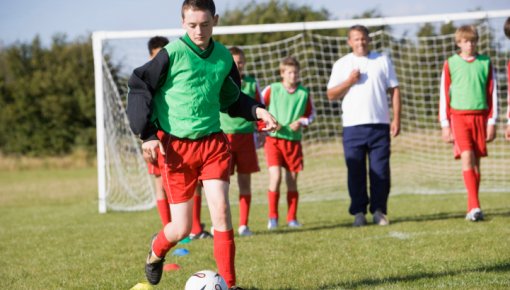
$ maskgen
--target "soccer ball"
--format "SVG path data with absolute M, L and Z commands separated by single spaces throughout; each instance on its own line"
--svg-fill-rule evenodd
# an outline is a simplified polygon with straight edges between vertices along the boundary
M 223 278 L 217 273 L 213 271 L 209 270 L 203 270 L 193 274 L 187 281 L 185 286 L 185 290 L 228 290 L 227 284 Z

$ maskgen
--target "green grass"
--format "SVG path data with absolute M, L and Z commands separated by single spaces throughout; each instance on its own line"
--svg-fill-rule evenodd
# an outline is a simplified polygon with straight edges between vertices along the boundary
M 463 193 L 442 195 L 397 195 L 390 197 L 389 210 L 392 224 L 387 227 L 369 226 L 362 228 L 351 228 L 352 217 L 347 214 L 348 200 L 344 191 L 337 200 L 301 202 L 298 215 L 305 226 L 299 230 L 289 230 L 284 227 L 274 233 L 266 230 L 266 205 L 257 201 L 252 207 L 250 224 L 255 233 L 253 237 L 236 239 L 238 284 L 249 289 L 412 289 L 420 288 L 473 289 L 510 289 L 510 194 L 506 193 L 481 193 L 482 205 L 487 217 L 485 222 L 473 223 L 464 220 L 465 197 Z M 160 223 L 156 210 L 143 212 L 98 214 L 96 196 L 96 173 L 94 169 L 81 169 L 16 171 L 0 171 L 0 289 L 127 289 L 144 280 L 143 266 L 150 236 L 159 229 Z M 183 289 L 186 280 L 193 272 L 204 269 L 215 269 L 211 240 L 202 240 L 179 246 L 190 250 L 190 254 L 183 257 L 168 256 L 168 261 L 182 266 L 180 271 L 165 273 L 161 283 L 154 289 Z M 209 226 L 207 210 L 204 206 L 203 213 L 204 220 Z M 232 206 L 233 216 L 237 218 L 238 206 Z M 285 209 L 282 198 L 280 210 L 284 215 Z

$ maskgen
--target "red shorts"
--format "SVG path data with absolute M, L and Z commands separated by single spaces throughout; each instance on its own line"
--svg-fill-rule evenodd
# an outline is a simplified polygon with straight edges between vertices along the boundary
M 487 116 L 480 114 L 471 114 L 467 115 L 453 114 L 451 116 L 451 125 L 452 135 L 454 139 L 454 158 L 459 159 L 462 152 L 467 151 L 473 151 L 476 157 L 482 157 L 487 156 L 486 140 L 487 124 Z
M 268 167 L 275 166 L 280 166 L 286 169 L 291 172 L 297 172 L 302 171 L 304 167 L 302 150 L 301 141 L 291 141 L 283 139 L 270 137 L 268 136 L 264 145 L 265 149 L 267 163 Z
M 215 133 L 197 140 L 185 139 L 181 139 L 168 134 L 163 134 L 161 141 L 165 150 L 164 161 L 160 166 L 163 184 L 169 203 L 174 204 L 185 202 L 192 198 L 199 180 L 220 179 L 229 182 L 231 156 L 229 143 L 226 137 L 223 133 Z
M 239 133 L 237 134 L 226 134 L 228 140 L 229 140 L 231 149 L 232 157 L 232 161 L 231 165 L 230 174 L 234 174 L 235 169 L 237 168 L 237 172 L 243 174 L 249 174 L 260 171 L 258 163 L 258 158 L 256 152 L 254 137 L 253 133 Z

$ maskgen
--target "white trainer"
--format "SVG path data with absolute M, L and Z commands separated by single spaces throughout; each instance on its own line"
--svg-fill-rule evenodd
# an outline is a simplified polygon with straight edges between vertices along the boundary
M 483 213 L 480 208 L 475 208 L 473 209 L 467 213 L 466 218 L 466 220 L 473 221 L 473 222 L 480 221 L 484 219 L 484 217 Z
M 277 229 L 278 225 L 278 219 L 276 218 L 270 218 L 268 222 L 268 225 L 267 226 L 268 230 L 273 230 Z
M 373 215 L 373 220 L 374 224 L 381 225 L 379 226 L 384 226 L 389 225 L 389 221 L 385 214 L 381 213 L 383 212 L 379 210 L 376 210 Z
M 360 212 L 356 214 L 355 213 L 355 217 L 353 225 L 354 227 L 358 227 L 365 226 L 367 223 L 367 221 L 364 213 Z
M 244 225 L 242 225 L 238 228 L 238 232 L 240 236 L 252 236 L 253 234 L 250 230 L 248 226 Z

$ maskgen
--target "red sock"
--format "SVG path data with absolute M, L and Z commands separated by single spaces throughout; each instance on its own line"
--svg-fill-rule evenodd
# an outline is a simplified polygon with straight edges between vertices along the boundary
M 168 252 L 172 247 L 176 245 L 176 244 L 177 243 L 168 241 L 164 233 L 164 230 L 161 230 L 154 241 L 152 248 L 157 257 L 163 258 Z
M 288 207 L 287 222 L 289 222 L 293 220 L 297 220 L 297 216 L 298 198 L 298 192 L 296 191 L 291 191 L 287 192 L 287 201 Z
M 239 226 L 246 225 L 248 225 L 248 220 L 250 208 L 251 200 L 251 194 L 247 195 L 240 195 L 239 198 Z
M 481 181 L 481 173 L 479 171 L 475 171 L 475 173 L 477 184 L 477 191 L 479 192 L 480 185 Z
M 464 171 L 463 170 L 463 174 L 465 186 L 467 190 L 467 192 L 468 198 L 467 196 L 468 204 L 468 212 L 475 208 L 480 208 L 478 197 L 478 184 L 477 180 L 476 173 L 473 168 L 468 170 Z
M 202 232 L 201 219 L 201 205 L 202 201 L 201 199 L 201 195 L 194 195 L 193 199 L 194 199 L 193 207 L 192 220 L 192 226 L 191 233 L 194 234 L 198 234 Z
M 163 226 L 164 226 L 170 222 L 171 220 L 170 208 L 169 207 L 168 200 L 166 199 L 161 199 L 157 200 L 157 206 L 158 210 Z
M 277 192 L 268 191 L 268 196 L 269 214 L 269 218 L 278 218 L 278 206 L 280 194 Z
M 235 249 L 234 234 L 232 229 L 225 232 L 214 230 L 213 244 L 214 250 L 214 255 L 218 269 L 219 274 L 224 278 L 229 288 L 235 285 L 236 280 L 235 273 L 235 267 L 234 263 L 235 257 Z

